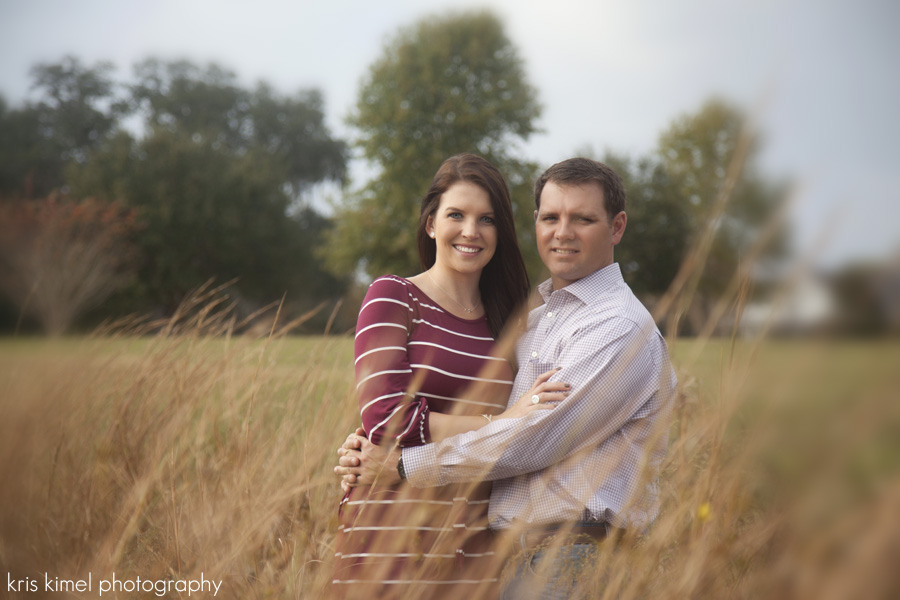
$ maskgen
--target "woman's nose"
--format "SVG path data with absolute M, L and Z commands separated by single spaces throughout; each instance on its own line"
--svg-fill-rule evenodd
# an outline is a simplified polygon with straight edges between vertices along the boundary
M 477 238 L 479 234 L 479 230 L 476 222 L 468 220 L 465 220 L 463 227 L 463 236 L 469 238 Z

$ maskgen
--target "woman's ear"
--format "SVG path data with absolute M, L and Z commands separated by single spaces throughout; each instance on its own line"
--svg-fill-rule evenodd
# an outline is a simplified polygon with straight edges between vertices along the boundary
M 429 215 L 426 221 L 425 229 L 426 233 L 430 238 L 434 239 L 435 237 L 434 220 L 433 215 Z

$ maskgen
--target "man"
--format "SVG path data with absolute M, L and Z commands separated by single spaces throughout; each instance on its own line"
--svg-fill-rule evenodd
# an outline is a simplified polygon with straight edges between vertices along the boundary
M 571 395 L 552 410 L 536 412 L 524 418 L 495 421 L 478 430 L 455 436 L 442 442 L 390 452 L 352 435 L 341 450 L 340 466 L 334 470 L 348 483 L 368 485 L 387 459 L 399 469 L 385 469 L 378 475 L 386 484 L 404 477 L 415 487 L 439 486 L 457 482 L 494 480 L 489 516 L 492 529 L 514 532 L 525 558 L 504 593 L 504 597 L 563 594 L 596 542 L 621 529 L 644 530 L 656 516 L 658 501 L 655 473 L 665 453 L 670 411 L 676 384 L 665 343 L 652 318 L 624 282 L 612 252 L 626 230 L 625 195 L 622 179 L 605 164 L 576 157 L 551 166 L 535 183 L 535 227 L 539 253 L 552 277 L 537 288 L 545 303 L 529 313 L 527 330 L 517 345 L 518 371 L 511 396 L 511 404 L 529 389 L 538 375 L 555 367 L 562 369 L 551 379 L 571 383 Z M 539 562 L 544 576 L 539 583 L 531 579 Z

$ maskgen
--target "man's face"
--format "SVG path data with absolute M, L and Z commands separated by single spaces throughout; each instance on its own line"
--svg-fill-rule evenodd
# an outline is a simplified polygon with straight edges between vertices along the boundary
M 626 215 L 621 211 L 610 220 L 604 205 L 604 192 L 598 183 L 562 186 L 550 181 L 543 189 L 540 198 L 540 209 L 535 212 L 537 245 L 540 256 L 550 272 L 554 289 L 559 289 L 611 264 L 613 260 L 613 248 L 621 239 L 625 229 Z

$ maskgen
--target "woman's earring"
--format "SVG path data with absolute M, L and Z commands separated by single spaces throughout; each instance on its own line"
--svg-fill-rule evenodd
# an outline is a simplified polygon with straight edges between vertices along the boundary
M 429 236 L 433 239 L 435 238 L 435 234 L 433 231 L 429 233 Z

